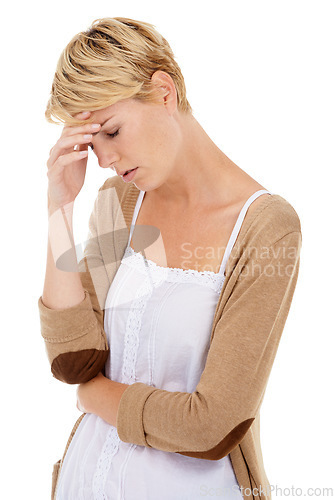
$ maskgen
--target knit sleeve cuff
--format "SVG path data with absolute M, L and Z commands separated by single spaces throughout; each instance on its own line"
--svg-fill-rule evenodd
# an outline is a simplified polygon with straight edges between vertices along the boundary
M 146 401 L 151 394 L 158 389 L 152 387 L 140 382 L 138 382 L 129 386 L 124 392 L 120 400 L 117 417 L 117 432 L 121 441 L 145 446 L 149 446 L 147 442 L 143 422 L 143 412 Z
M 42 337 L 49 342 L 61 342 L 73 340 L 79 336 L 83 335 L 92 328 L 96 327 L 96 317 L 93 310 L 89 293 L 84 289 L 85 298 L 80 303 L 69 308 L 57 309 L 49 309 L 42 301 L 42 297 L 39 298 L 38 303 Z

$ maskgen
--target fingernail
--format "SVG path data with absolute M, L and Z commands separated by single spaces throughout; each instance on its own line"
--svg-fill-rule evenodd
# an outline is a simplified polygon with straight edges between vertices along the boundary
M 85 111 L 81 113 L 83 114 L 82 115 L 85 117 L 89 115 L 91 113 L 89 111 Z

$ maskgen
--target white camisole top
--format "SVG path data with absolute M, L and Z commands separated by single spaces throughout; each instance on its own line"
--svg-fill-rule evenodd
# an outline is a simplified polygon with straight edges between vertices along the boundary
M 133 231 L 145 191 L 140 191 L 135 208 L 127 247 L 120 265 L 108 291 L 105 307 L 104 326 L 111 352 L 105 366 L 105 375 L 112 380 L 127 384 L 140 382 L 169 391 L 194 392 L 204 368 L 208 351 L 214 314 L 223 284 L 226 264 L 249 206 L 257 198 L 264 193 L 273 194 L 266 190 L 259 190 L 248 199 L 241 210 L 228 242 L 218 273 L 160 266 L 134 251 L 130 245 Z M 229 455 L 217 461 L 200 459 L 124 442 L 119 439 L 117 429 L 94 414 L 86 414 L 80 423 L 66 453 L 57 484 L 56 500 L 199 500 L 204 496 L 221 495 L 226 500 L 243 500 Z

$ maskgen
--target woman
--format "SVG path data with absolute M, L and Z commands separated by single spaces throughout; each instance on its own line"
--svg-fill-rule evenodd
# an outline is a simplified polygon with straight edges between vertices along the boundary
M 195 119 L 186 97 L 184 80 L 168 43 L 150 24 L 120 17 L 100 19 L 70 41 L 59 60 L 46 113 L 51 122 L 53 116 L 65 124 L 62 134 L 50 152 L 48 171 L 49 242 L 44 291 L 38 302 L 42 331 L 53 375 L 64 382 L 77 384 L 77 406 L 83 413 L 73 428 L 62 459 L 54 465 L 52 499 L 196 499 L 208 495 L 224 495 L 225 499 L 270 498 L 270 484 L 265 474 L 260 445 L 259 410 L 297 282 L 301 244 L 300 220 L 292 206 L 282 196 L 274 195 L 237 166 L 215 145 Z M 83 186 L 89 145 L 103 168 L 112 168 L 119 174 L 111 176 L 100 188 L 89 221 L 89 235 L 84 254 L 77 267 L 74 249 L 72 219 L 74 201 Z

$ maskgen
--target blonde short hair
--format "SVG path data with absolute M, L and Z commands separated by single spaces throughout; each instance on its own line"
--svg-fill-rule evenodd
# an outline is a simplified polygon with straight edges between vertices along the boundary
M 192 109 L 186 97 L 186 89 L 184 79 L 180 69 L 174 58 L 173 52 L 167 41 L 150 23 L 120 17 L 96 19 L 92 24 L 90 28 L 75 35 L 62 52 L 58 62 L 52 85 L 51 93 L 45 113 L 46 119 L 52 123 L 58 123 L 53 118 L 70 125 L 81 124 L 82 120 L 74 119 L 75 114 L 85 110 L 92 111 L 102 109 L 123 99 L 133 98 L 148 102 L 155 103 L 161 95 L 151 81 L 151 77 L 155 71 L 160 70 L 169 74 L 172 78 L 177 92 L 178 106 L 179 110 L 186 113 L 192 113 Z

